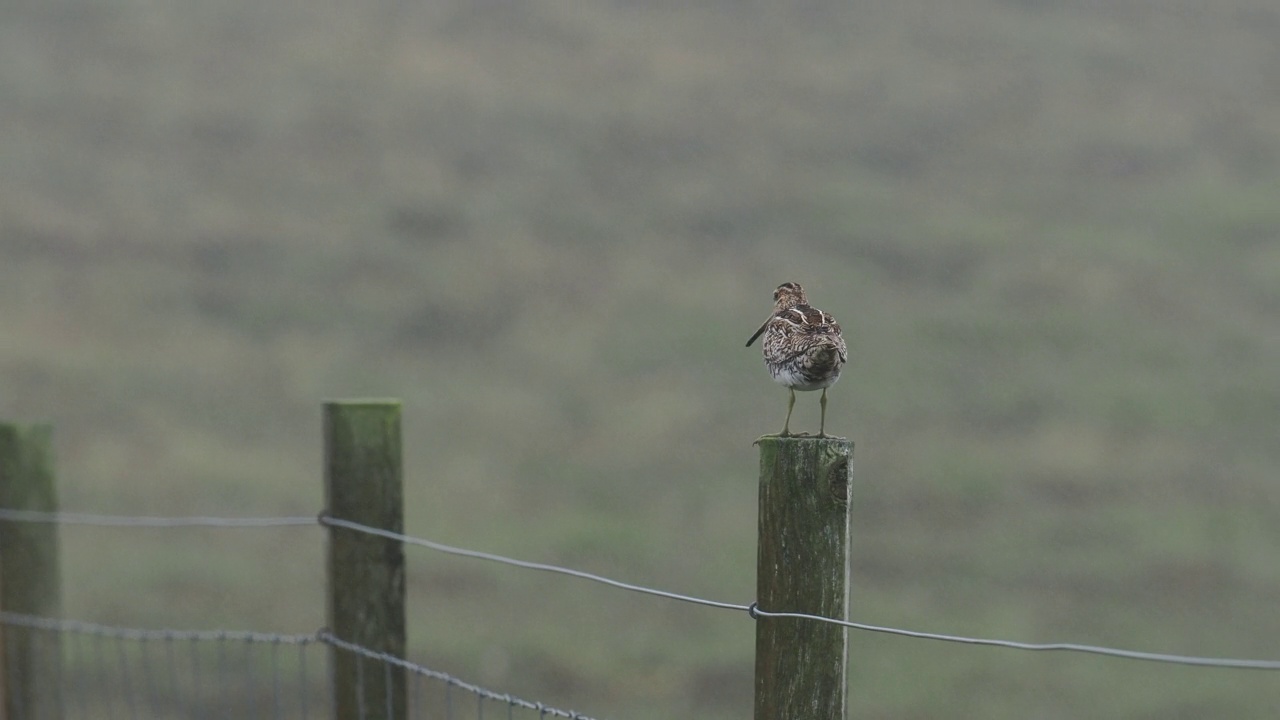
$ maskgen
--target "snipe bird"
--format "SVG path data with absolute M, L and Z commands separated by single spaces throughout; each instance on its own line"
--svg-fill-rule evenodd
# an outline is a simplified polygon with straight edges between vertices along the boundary
M 807 391 L 822 390 L 820 430 L 817 437 L 825 437 L 826 389 L 838 380 L 847 358 L 847 348 L 839 325 L 833 316 L 809 305 L 805 292 L 798 283 L 785 282 L 774 291 L 774 312 L 745 344 L 748 348 L 763 334 L 763 358 L 772 378 L 789 389 L 790 395 L 786 420 L 780 437 L 790 437 L 789 422 L 794 407 L 796 390 Z

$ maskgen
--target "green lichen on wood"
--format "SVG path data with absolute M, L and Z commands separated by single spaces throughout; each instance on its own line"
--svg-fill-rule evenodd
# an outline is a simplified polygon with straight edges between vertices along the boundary
M 61 613 L 58 525 L 52 523 L 0 522 L 0 609 L 10 612 L 58 618 Z M 60 676 L 60 634 L 42 633 L 19 627 L 2 627 L 0 631 L 0 678 L 4 717 L 56 718 L 61 716 L 61 700 L 54 679 Z M 58 512 L 57 494 L 53 469 L 52 428 L 49 424 L 20 425 L 0 423 L 0 508 L 44 512 Z
M 760 457 L 758 571 L 757 603 L 763 611 L 795 612 L 846 619 L 849 590 L 849 496 L 853 443 L 833 438 L 769 437 L 759 439 Z M 757 623 L 755 716 L 757 720 L 843 719 L 847 710 L 848 631 L 841 626 L 799 619 L 761 618 Z
M 403 475 L 399 401 L 389 400 L 355 400 L 325 402 L 324 413 L 326 511 L 328 516 L 399 533 L 403 533 Z M 405 653 L 405 568 L 402 542 L 341 528 L 330 528 L 328 551 L 328 625 L 337 638 L 402 658 Z M 372 662 L 336 648 L 332 652 L 335 687 L 335 718 L 356 717 L 362 707 L 366 717 L 381 720 L 402 720 L 407 716 L 405 670 Z

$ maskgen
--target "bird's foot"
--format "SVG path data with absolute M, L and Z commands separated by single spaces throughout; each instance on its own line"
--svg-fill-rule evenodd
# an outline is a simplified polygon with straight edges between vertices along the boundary
M 788 430 L 784 430 L 784 431 L 769 437 L 784 438 L 782 439 L 791 438 L 802 438 L 809 437 L 809 433 L 804 431 L 798 432 L 792 432 Z
M 754 440 L 756 441 L 750 444 L 753 445 L 760 445 L 760 441 L 763 439 L 784 439 L 792 437 L 796 437 L 796 433 L 775 433 L 773 434 L 764 434 Z

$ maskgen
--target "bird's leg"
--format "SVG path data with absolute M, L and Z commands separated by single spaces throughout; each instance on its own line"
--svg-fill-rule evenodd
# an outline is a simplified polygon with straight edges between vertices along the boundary
M 789 396 L 788 412 L 784 424 L 784 428 L 778 437 L 788 437 L 791 435 L 789 431 L 789 422 L 795 402 L 795 392 L 793 388 L 789 388 L 790 398 Z
M 820 430 L 817 437 L 822 438 L 827 437 L 825 433 L 825 414 L 827 402 L 826 388 L 823 388 L 820 400 L 821 415 L 820 416 Z

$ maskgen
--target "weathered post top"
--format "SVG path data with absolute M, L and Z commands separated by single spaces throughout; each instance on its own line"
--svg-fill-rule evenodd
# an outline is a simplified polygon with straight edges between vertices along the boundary
M 849 506 L 853 442 L 838 438 L 786 437 L 766 436 L 757 441 L 760 451 L 758 576 L 757 605 L 766 612 L 794 612 L 841 619 L 847 618 L 849 589 Z M 755 719 L 765 720 L 844 720 L 847 712 L 848 629 L 837 625 L 802 619 L 761 617 L 757 621 Z

